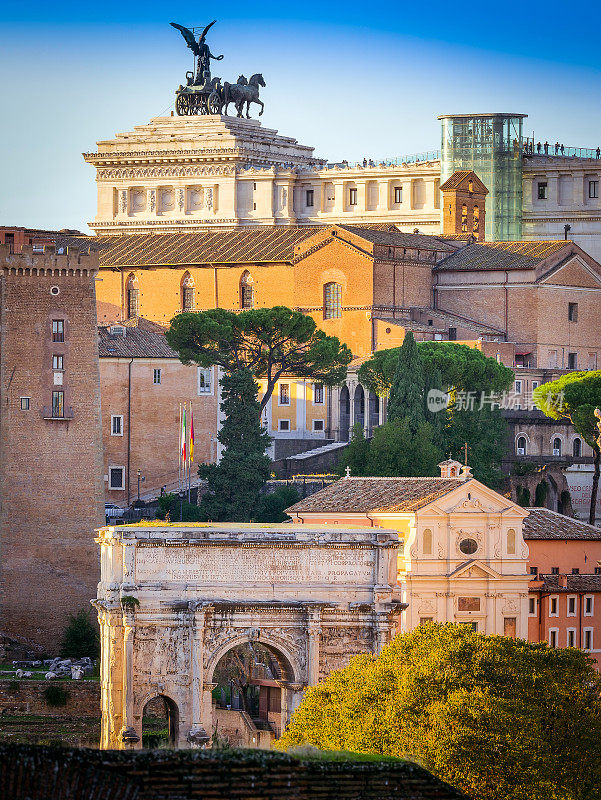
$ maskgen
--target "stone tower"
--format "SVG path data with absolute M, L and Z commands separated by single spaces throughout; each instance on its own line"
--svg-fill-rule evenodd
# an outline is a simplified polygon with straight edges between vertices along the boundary
M 471 235 L 478 241 L 483 241 L 485 237 L 485 202 L 488 190 L 474 171 L 462 170 L 454 173 L 440 188 L 442 195 L 442 235 Z
M 0 634 L 35 649 L 56 653 L 69 615 L 88 608 L 90 599 L 95 596 L 99 570 L 93 529 L 103 523 L 102 449 L 95 288 L 98 267 L 96 255 L 56 254 L 53 246 L 46 246 L 43 253 L 34 254 L 31 245 L 12 255 L 5 244 L 0 247 Z

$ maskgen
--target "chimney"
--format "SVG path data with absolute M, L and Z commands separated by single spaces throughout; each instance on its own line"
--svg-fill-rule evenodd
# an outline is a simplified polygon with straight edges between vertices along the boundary
M 567 588 L 567 576 L 566 574 L 562 574 L 560 575 L 559 576 L 559 584 L 560 588 Z

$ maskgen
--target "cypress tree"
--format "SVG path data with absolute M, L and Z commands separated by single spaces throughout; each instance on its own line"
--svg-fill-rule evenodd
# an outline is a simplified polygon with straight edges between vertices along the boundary
M 260 405 L 257 398 L 258 386 L 249 369 L 242 369 L 225 375 L 221 378 L 222 398 L 221 409 L 225 415 L 225 420 L 217 438 L 225 448 L 219 465 L 202 465 L 199 469 L 199 475 L 208 481 L 208 492 L 202 499 L 200 506 L 201 513 L 209 521 L 250 521 L 258 506 L 261 490 L 270 475 L 271 462 L 265 452 L 271 439 L 261 426 Z
M 411 332 L 407 332 L 402 345 L 400 349 L 394 377 L 390 391 L 387 415 L 388 422 L 407 418 L 411 432 L 415 434 L 421 425 L 425 422 L 424 403 L 424 393 L 425 385 L 423 369 L 416 342 Z

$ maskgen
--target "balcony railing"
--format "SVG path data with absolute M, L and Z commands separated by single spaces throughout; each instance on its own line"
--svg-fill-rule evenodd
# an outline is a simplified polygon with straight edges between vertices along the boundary
M 441 156 L 440 150 L 433 150 L 396 157 L 388 157 L 381 159 L 367 159 L 351 162 L 345 161 L 327 164 L 325 168 L 334 168 L 347 167 L 352 168 L 359 167 L 363 168 L 399 165 L 432 161 L 439 160 Z
M 68 421 L 73 419 L 74 417 L 73 409 L 71 407 L 63 409 L 63 414 L 57 416 L 55 413 L 56 409 L 54 409 L 47 407 L 43 407 L 41 413 L 42 418 L 45 420 Z

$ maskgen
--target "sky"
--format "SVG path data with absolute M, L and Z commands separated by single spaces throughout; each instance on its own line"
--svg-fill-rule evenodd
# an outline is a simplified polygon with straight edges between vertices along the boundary
M 440 147 L 440 114 L 496 111 L 528 114 L 524 131 L 540 139 L 576 147 L 601 147 L 601 49 L 598 44 L 601 3 L 585 0 L 576 6 L 552 1 L 543 4 L 439 2 L 404 4 L 383 2 L 258 3 L 229 0 L 226 5 L 145 2 L 53 3 L 33 1 L 26 4 L 6 3 L 0 13 L 1 47 L 0 164 L 0 224 L 47 228 L 76 228 L 89 233 L 86 222 L 93 220 L 96 206 L 95 169 L 83 162 L 81 153 L 95 151 L 95 143 L 172 111 L 175 90 L 191 67 L 192 57 L 179 33 L 167 25 L 171 20 L 192 28 L 217 19 L 207 38 L 213 54 L 225 54 L 212 73 L 232 83 L 239 74 L 262 73 L 267 85 L 260 93 L 266 108 L 261 123 L 314 148 L 316 155 L 333 161 L 400 156 Z

